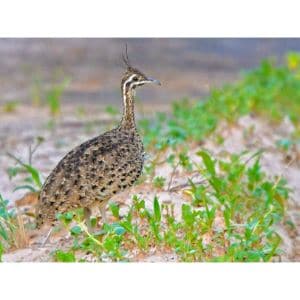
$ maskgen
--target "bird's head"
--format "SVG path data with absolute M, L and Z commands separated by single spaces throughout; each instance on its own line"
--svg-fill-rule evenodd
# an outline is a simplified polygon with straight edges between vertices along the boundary
M 126 71 L 123 77 L 122 82 L 122 90 L 133 90 L 137 87 L 142 86 L 145 84 L 150 83 L 161 85 L 161 83 L 157 80 L 153 78 L 147 76 L 136 68 L 132 67 L 132 65 L 130 64 L 127 52 L 127 46 L 125 56 L 123 53 L 123 60 L 126 66 Z

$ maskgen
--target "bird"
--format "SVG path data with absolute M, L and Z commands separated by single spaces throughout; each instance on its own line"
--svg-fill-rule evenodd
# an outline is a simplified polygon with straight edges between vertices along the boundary
M 57 223 L 56 217 L 58 213 L 64 213 L 79 208 L 83 208 L 86 225 L 91 231 L 91 226 L 90 219 L 93 208 L 98 207 L 100 211 L 103 223 L 107 223 L 106 212 L 106 207 L 109 200 L 118 193 L 132 186 L 137 180 L 142 172 L 145 156 L 144 147 L 136 126 L 134 105 L 135 101 L 135 92 L 137 88 L 149 83 L 161 85 L 159 81 L 147 76 L 143 72 L 132 66 L 129 60 L 126 45 L 126 53 L 122 55 L 126 69 L 121 81 L 121 89 L 123 101 L 123 112 L 121 120 L 115 128 L 91 139 L 81 144 L 73 149 L 64 156 L 47 178 L 41 189 L 36 210 L 36 227 L 39 229 L 46 224 L 50 224 L 53 228 Z

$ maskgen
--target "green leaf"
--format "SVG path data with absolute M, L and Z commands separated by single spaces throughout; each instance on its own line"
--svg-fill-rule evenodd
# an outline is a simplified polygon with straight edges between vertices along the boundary
M 247 173 L 248 173 L 248 177 L 251 184 L 253 184 L 261 180 L 263 173 L 262 175 L 260 163 L 258 158 L 255 162 L 252 167 L 248 168 Z
M 211 176 L 215 176 L 216 175 L 215 170 L 215 162 L 213 161 L 208 153 L 204 151 L 198 151 L 197 154 L 199 156 L 203 159 L 203 162 L 207 170 L 210 174 Z
M 172 154 L 168 156 L 166 160 L 169 164 L 173 166 L 175 161 L 175 156 L 176 155 Z
M 18 186 L 12 191 L 14 192 L 18 190 L 25 189 L 30 190 L 32 192 L 36 192 L 36 190 L 30 185 L 20 185 L 22 186 Z
M 76 225 L 72 227 L 70 231 L 72 235 L 76 235 L 75 236 L 79 235 L 82 231 L 83 230 L 79 227 L 81 226 Z
M 76 262 L 76 260 L 75 255 L 71 252 L 66 252 L 59 250 L 58 249 L 55 253 L 55 260 L 59 262 Z
M 114 227 L 114 232 L 118 235 L 122 235 L 126 232 L 125 228 L 119 225 Z
M 6 241 L 8 241 L 9 237 L 8 239 L 8 234 L 6 228 L 4 228 L 4 227 L 0 222 L 0 236 Z
M 157 222 L 161 222 L 161 211 L 159 202 L 157 196 L 155 196 L 154 199 L 154 213 L 155 219 Z
M 40 178 L 39 171 L 35 168 L 30 165 L 26 164 L 23 164 L 23 165 L 30 174 L 31 174 L 32 178 L 37 186 L 40 188 L 42 187 L 42 184 Z
M 180 152 L 182 153 L 179 153 L 179 164 L 185 169 L 189 171 L 192 171 L 192 164 L 191 164 L 189 156 L 184 152 Z
M 63 215 L 65 220 L 70 221 L 73 219 L 74 214 L 72 212 L 68 212 Z
M 0 262 L 2 262 L 2 257 L 4 253 L 4 247 L 0 241 Z
M 94 216 L 93 215 L 90 219 L 90 222 L 92 227 L 96 227 L 97 223 L 97 218 Z
M 182 207 L 182 217 L 186 224 L 188 225 L 192 225 L 194 221 L 192 210 L 191 211 L 191 206 L 187 204 L 183 204 Z
M 300 57 L 299 53 L 295 52 L 292 52 L 288 53 L 286 58 L 287 60 L 287 64 L 289 68 L 289 69 L 294 70 L 298 68 L 299 68 L 300 64 Z
M 157 176 L 153 179 L 153 183 L 154 187 L 162 189 L 164 186 L 166 179 L 165 177 L 161 176 Z
M 126 231 L 131 232 L 133 231 L 133 227 L 131 223 L 128 221 L 124 221 L 121 223 L 123 228 L 125 228 Z
M 114 217 L 119 219 L 120 215 L 119 217 L 119 212 L 120 208 L 116 203 L 112 202 L 109 204 L 109 207 Z
M 20 172 L 21 168 L 19 167 L 9 167 L 7 170 L 8 175 L 10 180 L 14 177 Z
M 285 138 L 283 139 L 281 139 L 276 142 L 276 144 L 277 146 L 285 151 L 288 151 L 291 147 L 293 145 L 293 141 L 289 139 Z
M 73 217 L 74 216 L 72 212 L 66 212 L 68 213 L 60 214 L 62 213 L 57 213 L 56 216 L 57 219 L 66 224 L 68 224 L 72 221 Z

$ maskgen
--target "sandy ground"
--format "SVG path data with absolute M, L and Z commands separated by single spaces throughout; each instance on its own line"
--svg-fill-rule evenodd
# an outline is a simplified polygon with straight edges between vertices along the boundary
M 111 127 L 113 123 L 109 115 L 103 114 L 100 108 L 91 110 L 87 115 L 79 117 L 71 113 L 74 109 L 69 107 L 57 123 L 55 129 L 50 129 L 45 126 L 47 122 L 47 111 L 39 110 L 38 115 L 34 109 L 25 112 L 21 109 L 13 116 L 5 115 L 6 133 L 1 138 L 0 168 L 1 190 L 3 196 L 11 201 L 11 206 L 17 200 L 24 196 L 24 191 L 11 192 L 21 182 L 22 176 L 18 176 L 11 182 L 6 173 L 7 168 L 14 165 L 14 161 L 6 156 L 6 152 L 11 152 L 26 161 L 28 153 L 28 145 L 33 142 L 35 136 L 43 136 L 45 140 L 35 153 L 33 159 L 33 165 L 39 169 L 45 178 L 66 152 L 78 144 L 98 134 Z M 296 226 L 296 231 L 291 233 L 282 225 L 278 229 L 283 239 L 282 249 L 285 251 L 281 258 L 282 261 L 300 261 L 300 180 L 299 149 L 294 149 L 288 154 L 279 151 L 275 145 L 277 140 L 287 136 L 293 129 L 291 124 L 287 121 L 276 127 L 271 126 L 262 120 L 251 117 L 245 117 L 240 119 L 237 126 L 228 128 L 225 123 L 221 125 L 215 134 L 221 134 L 225 140 L 224 144 L 220 146 L 215 143 L 214 135 L 207 139 L 201 147 L 209 150 L 217 156 L 222 156 L 222 152 L 227 151 L 233 153 L 239 153 L 246 149 L 253 151 L 264 149 L 262 164 L 265 171 L 271 175 L 283 175 L 288 181 L 289 185 L 294 191 L 288 204 L 287 217 L 293 221 Z M 71 241 L 68 235 L 64 232 L 52 237 L 49 243 L 41 248 L 40 243 L 45 237 L 46 232 L 39 232 L 37 236 L 31 239 L 29 247 L 12 251 L 4 255 L 3 260 L 7 262 L 14 261 L 51 261 L 51 252 L 57 249 L 65 249 L 70 245 Z M 111 200 L 120 204 L 122 208 L 126 208 L 130 202 L 132 194 L 137 194 L 144 198 L 148 206 L 152 208 L 152 202 L 155 194 L 159 197 L 159 201 L 173 203 L 175 207 L 175 214 L 179 216 L 181 204 L 186 200 L 180 190 L 174 192 L 153 190 L 150 185 L 144 184 L 135 187 L 130 190 L 116 196 Z M 147 256 L 132 257 L 132 261 L 146 261 L 150 262 L 165 261 L 177 261 L 176 255 L 172 253 L 158 253 L 154 251 Z M 179 185 L 186 182 L 185 174 L 177 172 L 171 186 Z M 156 174 L 170 178 L 170 167 L 163 165 L 156 170 Z M 190 155 L 196 160 L 195 151 L 199 150 L 200 146 L 192 145 Z M 18 123 L 18 114 L 22 114 L 22 122 Z M 9 130 L 14 131 L 7 135 Z

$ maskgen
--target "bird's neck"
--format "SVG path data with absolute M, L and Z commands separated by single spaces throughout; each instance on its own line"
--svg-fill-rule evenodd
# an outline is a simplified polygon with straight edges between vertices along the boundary
M 134 100 L 135 90 L 124 86 L 122 87 L 123 105 L 123 114 L 120 126 L 123 129 L 136 129 L 135 119 L 134 110 Z

